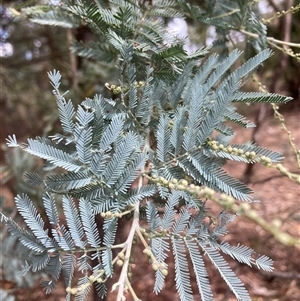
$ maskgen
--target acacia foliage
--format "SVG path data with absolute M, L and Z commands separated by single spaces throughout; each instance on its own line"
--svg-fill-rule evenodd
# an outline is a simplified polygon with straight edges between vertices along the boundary
M 194 300 L 187 263 L 191 260 L 201 300 L 214 300 L 203 257 L 209 258 L 238 300 L 250 300 L 249 294 L 221 254 L 227 254 L 237 261 L 272 272 L 272 260 L 245 246 L 232 246 L 222 238 L 227 233 L 226 226 L 235 216 L 224 211 L 212 218 L 205 201 L 218 197 L 222 200 L 251 202 L 251 189 L 237 179 L 226 173 L 222 168 L 227 160 L 241 161 L 249 164 L 260 163 L 264 165 L 278 163 L 283 159 L 281 154 L 250 143 L 235 145 L 229 143 L 235 132 L 228 124 L 228 120 L 247 129 L 255 126 L 237 111 L 234 103 L 287 102 L 290 98 L 274 94 L 241 91 L 241 87 L 255 71 L 273 52 L 266 48 L 238 67 L 233 68 L 243 55 L 237 48 L 226 55 L 209 52 L 209 48 L 202 48 L 191 54 L 187 54 L 181 41 L 167 31 L 162 18 L 184 17 L 187 12 L 218 27 L 230 28 L 227 22 L 201 16 L 201 9 L 195 11 L 184 1 L 154 1 L 153 6 L 149 2 L 113 0 L 109 7 L 102 7 L 102 3 L 67 2 L 57 7 L 35 7 L 25 10 L 35 22 L 48 25 L 74 27 L 83 22 L 89 25 L 98 39 L 88 44 L 73 44 L 73 51 L 84 57 L 116 62 L 120 82 L 105 84 L 115 96 L 113 100 L 99 95 L 86 99 L 76 107 L 60 90 L 61 74 L 55 70 L 48 73 L 58 108 L 62 132 L 48 137 L 37 137 L 20 144 L 14 135 L 7 137 L 8 147 L 20 147 L 24 151 L 45 160 L 54 171 L 44 179 L 36 173 L 26 173 L 27 182 L 36 187 L 42 184 L 46 191 L 42 200 L 51 229 L 45 229 L 45 221 L 26 194 L 16 196 L 17 208 L 28 228 L 24 230 L 10 218 L 1 215 L 10 232 L 31 252 L 22 272 L 44 270 L 50 278 L 41 282 L 47 293 L 51 293 L 62 272 L 66 286 L 66 301 L 74 294 L 77 300 L 85 300 L 93 284 L 102 298 L 107 293 L 106 280 L 113 275 L 116 263 L 123 265 L 118 285 L 122 297 L 124 285 L 131 285 L 127 275 L 128 261 L 133 245 L 133 235 L 137 235 L 142 241 L 155 273 L 154 293 L 160 293 L 168 272 L 167 255 L 171 250 L 174 256 L 176 288 L 181 300 Z M 126 242 L 115 246 L 118 222 L 124 216 L 132 220 L 132 226 Z M 261 30 L 263 43 L 263 27 L 256 24 L 256 19 L 246 18 L 245 27 L 252 20 L 256 30 Z M 99 214 L 104 220 L 102 232 L 97 228 L 95 218 Z M 75 270 L 81 271 L 82 275 L 77 284 L 72 283 Z M 58 212 L 61 206 L 67 225 L 61 222 Z M 118 257 L 112 256 L 114 247 L 120 250 Z M 224 6 L 220 4 L 213 13 L 219 13 Z M 249 1 L 238 1 L 247 6 Z

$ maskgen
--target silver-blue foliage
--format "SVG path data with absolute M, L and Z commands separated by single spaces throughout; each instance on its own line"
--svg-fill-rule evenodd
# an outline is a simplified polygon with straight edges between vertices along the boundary
M 252 12 L 244 10 L 249 1 L 225 1 L 207 9 L 222 17 L 225 7 L 234 9 L 237 4 L 246 17 L 245 26 L 249 31 L 259 33 L 261 37 L 258 42 L 250 41 L 260 52 L 236 69 L 232 66 L 242 58 L 242 51 L 234 50 L 227 55 L 214 53 L 199 62 L 209 51 L 206 47 L 188 56 L 181 41 L 165 30 L 163 18 L 188 16 L 199 22 L 215 26 L 225 31 L 236 23 L 238 19 L 214 18 L 210 13 L 181 0 L 157 1 L 150 10 L 143 1 L 113 0 L 108 8 L 101 7 L 102 0 L 90 4 L 80 1 L 67 1 L 45 13 L 38 7 L 27 12 L 35 23 L 77 28 L 79 23 L 88 24 L 98 40 L 87 44 L 77 42 L 72 46 L 73 52 L 84 57 L 116 62 L 120 75 L 120 86 L 107 84 L 115 95 L 113 100 L 97 94 L 93 99 L 85 99 L 76 109 L 71 100 L 65 100 L 66 93 L 60 93 L 61 73 L 55 70 L 48 74 L 57 103 L 62 132 L 46 138 L 29 139 L 27 144 L 19 144 L 14 134 L 6 139 L 8 147 L 17 147 L 52 164 L 56 168 L 44 179 L 36 173 L 27 173 L 26 178 L 28 183 L 36 187 L 42 184 L 46 192 L 42 198 L 50 230 L 45 228 L 45 220 L 26 194 L 16 196 L 16 205 L 28 229 L 23 229 L 11 219 L 1 216 L 8 229 L 30 252 L 30 263 L 24 266 L 23 272 L 44 270 L 51 279 L 41 281 L 47 294 L 53 290 L 62 271 L 67 290 L 67 301 L 74 293 L 77 300 L 85 300 L 93 284 L 101 298 L 107 294 L 106 280 L 114 274 L 115 262 L 126 259 L 122 258 L 123 251 L 131 250 L 131 240 L 115 247 L 119 218 L 133 219 L 134 230 L 150 243 L 145 248 L 155 272 L 154 292 L 159 293 L 163 288 L 168 268 L 167 257 L 171 250 L 174 256 L 176 288 L 181 300 L 194 300 L 189 268 L 193 268 L 201 300 L 206 301 L 214 300 L 204 258 L 209 258 L 238 300 L 250 300 L 249 294 L 223 257 L 223 253 L 242 263 L 272 272 L 272 260 L 265 256 L 256 256 L 252 249 L 241 245 L 233 246 L 221 238 L 227 233 L 226 225 L 235 217 L 223 212 L 214 219 L 209 215 L 205 199 L 199 199 L 192 187 L 208 187 L 218 192 L 225 193 L 241 201 L 251 201 L 251 189 L 222 169 L 227 160 L 239 161 L 251 164 L 261 162 L 265 156 L 274 164 L 284 159 L 280 154 L 250 143 L 229 144 L 234 131 L 225 121 L 229 120 L 245 128 L 254 127 L 253 123 L 237 112 L 234 103 L 287 102 L 289 97 L 259 92 L 242 92 L 240 88 L 257 68 L 273 53 L 267 49 L 263 50 L 265 29 Z M 74 289 L 73 277 L 77 269 L 83 273 Z M 100 230 L 95 218 L 102 218 L 103 226 Z M 120 253 L 116 258 L 112 248 L 117 248 Z M 61 209 L 65 219 L 60 220 Z

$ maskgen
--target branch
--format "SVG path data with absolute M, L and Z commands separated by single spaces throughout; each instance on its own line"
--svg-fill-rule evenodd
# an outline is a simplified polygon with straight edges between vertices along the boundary
M 217 16 L 211 17 L 211 19 L 217 19 L 229 16 L 238 12 L 240 12 L 240 9 L 234 9 L 228 12 Z
M 217 199 L 213 200 L 223 206 L 226 205 L 228 209 L 230 209 L 239 215 L 243 215 L 257 224 L 266 231 L 272 234 L 276 240 L 280 242 L 281 244 L 289 246 L 295 246 L 300 247 L 300 243 L 298 239 L 285 232 L 281 231 L 276 227 L 258 215 L 257 211 L 252 209 L 248 203 L 243 203 L 239 205 L 235 204 L 229 205 L 224 202 Z
M 221 206 L 225 209 L 230 210 L 234 212 L 239 215 L 242 215 L 253 221 L 266 231 L 270 233 L 281 243 L 288 246 L 295 246 L 300 247 L 300 241 L 296 238 L 292 236 L 287 233 L 283 232 L 260 216 L 256 210 L 252 209 L 249 203 L 245 203 L 237 204 L 235 199 L 231 196 L 224 193 L 219 194 L 212 189 L 208 187 L 199 186 L 190 184 L 192 185 L 179 185 L 177 189 L 185 191 L 195 196 L 200 199 L 209 199 L 213 201 Z M 170 179 L 167 183 L 159 182 L 161 186 L 169 187 L 169 183 L 174 179 Z M 145 177 L 152 181 L 157 182 L 157 178 L 153 178 L 148 175 L 144 174 L 144 178 Z M 277 164 L 276 166 L 280 165 L 281 164 Z
M 70 58 L 70 66 L 72 77 L 72 87 L 74 91 L 77 91 L 78 89 L 78 78 L 77 65 L 76 56 L 71 50 L 69 54 Z M 67 39 L 69 46 L 71 46 L 73 37 L 72 29 L 68 28 L 66 32 L 67 32 Z
M 125 243 L 126 251 L 124 262 L 120 275 L 118 282 L 113 285 L 112 287 L 112 291 L 114 291 L 118 286 L 118 292 L 117 296 L 116 301 L 124 301 L 125 299 L 124 295 L 125 285 L 127 283 L 128 279 L 127 274 L 129 265 L 129 261 L 131 253 L 135 231 L 139 226 L 139 202 L 135 203 L 135 207 L 133 221 L 129 234 Z M 142 179 L 141 175 L 139 179 Z
M 126 284 L 135 300 L 136 301 L 140 300 L 136 296 L 134 292 L 130 291 L 133 289 L 128 284 L 129 282 L 127 274 L 128 273 L 129 261 L 133 244 L 134 236 L 136 232 L 139 227 L 139 221 L 140 217 L 139 214 L 139 210 L 140 202 L 137 202 L 134 206 L 134 213 L 133 220 L 129 234 L 125 243 L 126 252 L 125 254 L 124 263 L 120 275 L 118 282 L 113 285 L 111 290 L 114 291 L 118 286 L 118 292 L 117 296 L 116 301 L 124 301 L 125 299 L 124 292 L 125 288 L 125 284 Z M 150 133 L 148 129 L 147 137 L 144 148 L 143 147 L 143 152 L 147 152 L 150 148 Z M 138 178 L 138 190 L 143 186 L 143 173 L 146 171 L 144 166 Z
M 276 39 L 272 37 L 266 37 L 266 39 L 271 45 L 271 43 L 280 44 L 286 46 L 294 47 L 299 48 L 300 48 L 300 43 L 296 43 L 288 42 Z M 257 39 L 259 38 L 259 34 L 254 33 L 247 31 L 243 29 L 235 29 L 233 30 L 238 31 L 249 37 L 251 37 Z
M 297 164 L 300 170 L 300 150 L 297 150 L 294 137 L 292 135 L 291 131 L 288 130 L 285 124 L 285 120 L 282 114 L 278 111 L 280 109 L 279 108 L 276 104 L 272 103 L 271 104 L 272 108 L 274 112 L 274 117 L 279 120 L 282 130 L 283 130 L 287 133 L 289 141 L 289 143 L 293 150 L 296 158 Z M 253 75 L 253 81 L 257 83 L 260 91 L 266 93 L 268 92 L 265 87 L 259 80 L 257 75 Z M 300 176 L 292 173 L 286 173 L 286 168 L 283 173 L 281 169 L 281 168 L 276 167 L 281 173 L 287 175 L 290 179 L 291 177 L 296 179 L 299 184 L 300 182 Z
M 286 1 L 286 10 L 282 10 L 277 6 L 274 5 L 276 4 L 272 2 L 274 1 L 269 0 L 269 2 L 276 12 L 273 16 L 267 19 L 263 19 L 261 20 L 264 24 L 269 23 L 273 20 L 279 18 L 283 16 L 289 15 L 297 12 L 300 8 L 300 4 L 299 4 L 294 7 L 293 4 L 293 0 L 291 2 L 290 0 Z

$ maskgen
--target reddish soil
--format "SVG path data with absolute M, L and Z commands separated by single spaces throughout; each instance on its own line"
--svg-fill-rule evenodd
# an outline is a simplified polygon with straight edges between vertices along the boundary
M 240 243 L 252 248 L 258 253 L 267 255 L 273 259 L 275 268 L 272 274 L 231 261 L 231 266 L 240 278 L 244 282 L 254 301 L 295 301 L 300 300 L 300 256 L 298 248 L 285 246 L 276 241 L 273 236 L 254 223 L 243 217 L 237 217 L 229 227 L 230 233 L 226 238 L 232 245 Z M 300 238 L 300 186 L 295 182 L 281 175 L 277 170 L 265 168 L 256 164 L 252 171 L 249 184 L 254 190 L 256 195 L 260 202 L 251 205 L 257 210 L 258 214 L 268 221 L 278 225 L 280 229 L 296 237 Z M 174 268 L 170 262 L 168 275 L 164 290 L 157 296 L 152 293 L 153 285 L 153 272 L 142 252 L 142 246 L 138 245 L 136 250 L 135 265 L 132 270 L 133 274 L 132 284 L 139 298 L 144 301 L 150 300 L 161 301 L 175 301 L 179 300 L 175 290 L 172 272 Z M 257 143 L 262 146 L 282 152 L 285 157 L 284 166 L 295 173 L 299 172 L 295 156 L 289 144 L 286 133 L 280 129 L 280 125 L 270 113 L 263 121 L 257 136 Z M 64 287 L 59 283 L 55 293 L 46 296 L 37 283 L 33 288 L 27 289 L 18 288 L 15 283 L 4 279 L 1 283 L 2 288 L 16 297 L 15 301 L 32 301 L 39 300 L 60 301 L 64 300 Z M 211 282 L 215 301 L 236 300 L 227 288 L 223 281 L 214 269 L 210 267 Z M 298 150 L 300 146 L 300 118 L 299 110 L 284 113 L 286 127 L 292 132 Z M 244 178 L 245 167 L 243 164 L 229 163 L 226 169 L 229 173 L 241 179 Z M 237 135 L 236 142 L 245 142 L 251 139 L 251 130 L 239 130 L 240 135 Z M 5 194 L 6 201 L 11 204 L 13 195 L 9 187 L 2 186 L 1 192 Z M 214 212 L 218 212 L 219 208 L 211 202 L 209 206 Z M 115 300 L 115 296 L 111 295 L 108 300 Z M 126 300 L 133 300 L 129 293 Z M 199 296 L 195 294 L 195 300 L 200 300 Z M 256 112 L 251 113 L 253 120 Z

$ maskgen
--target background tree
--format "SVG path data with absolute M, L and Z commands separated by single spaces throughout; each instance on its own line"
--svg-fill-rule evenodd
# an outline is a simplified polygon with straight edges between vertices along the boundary
M 180 49 L 176 49 L 179 50 L 177 53 L 166 53 L 166 57 L 162 57 L 161 63 L 157 57 L 154 61 L 156 65 L 156 68 L 154 72 L 156 78 L 160 78 L 168 83 L 174 79 L 169 72 L 168 68 L 173 67 L 176 73 L 176 66 L 184 61 L 184 52 L 180 51 Z M 208 15 L 212 12 L 212 8 L 208 6 L 201 6 L 197 12 L 197 9 L 188 7 L 184 2 L 178 3 L 182 5 L 187 16 L 192 13 L 192 17 L 196 17 L 196 22 L 203 21 L 207 23 L 215 25 L 221 33 L 220 34 L 224 38 L 228 38 L 228 34 L 226 34 L 226 30 L 224 28 L 226 24 L 226 18 L 228 18 L 230 14 L 227 13 L 223 14 L 224 18 L 223 23 L 218 20 L 216 23 L 215 18 L 210 18 L 212 17 Z M 110 55 L 110 58 L 114 58 L 117 53 L 115 52 L 113 48 L 111 49 L 108 48 L 103 50 L 103 45 L 96 45 L 92 43 L 87 46 L 80 43 L 78 43 L 73 46 L 73 48 L 75 51 L 84 56 L 92 57 L 96 55 Z M 57 22 L 56 26 L 57 25 L 62 25 L 62 18 L 53 20 L 53 16 L 50 16 L 46 14 L 41 15 L 41 6 L 33 9 L 24 11 L 26 14 L 33 15 L 33 19 L 37 22 L 45 24 L 49 23 L 49 24 Z M 240 209 L 237 207 L 232 207 L 230 208 L 240 212 L 255 220 L 261 224 L 262 226 L 265 225 L 265 228 L 271 231 L 272 227 L 269 227 L 260 220 L 254 215 L 253 216 L 253 211 L 248 208 L 247 207 L 247 211 L 243 206 L 244 209 Z M 230 12 L 237 15 L 237 20 L 241 20 L 238 16 L 240 12 L 244 16 L 247 21 L 247 15 L 249 12 L 249 7 L 245 6 L 238 5 L 240 11 L 230 5 Z M 108 84 L 110 85 L 106 85 L 114 94 L 118 95 L 122 90 L 126 86 L 119 86 Z M 224 4 L 224 7 L 220 7 L 216 6 L 216 8 L 213 12 L 219 20 L 219 12 L 225 7 L 229 4 L 234 5 L 234 3 L 229 1 L 229 2 Z M 240 27 L 236 29 L 238 29 L 244 34 L 253 38 L 253 35 L 257 35 L 257 32 L 252 33 L 247 31 L 246 32 L 244 28 Z M 284 236 L 278 235 L 277 230 L 272 232 L 279 240 L 287 242 L 287 236 L 283 239 Z M 53 73 L 51 79 L 54 85 L 58 85 L 57 76 L 55 79 L 55 73 Z M 70 15 L 63 15 L 64 23 L 70 22 Z M 262 47 L 256 40 L 252 40 L 252 44 L 256 47 Z M 297 176 L 287 172 L 282 169 L 282 171 L 289 175 L 292 178 L 297 178 Z M 224 47 L 220 58 L 228 52 Z M 75 11 L 75 16 L 80 17 L 82 12 Z M 172 13 L 172 9 L 168 11 L 164 6 L 165 11 L 164 12 L 168 14 Z M 87 17 L 91 17 L 90 24 L 93 24 L 94 20 L 91 14 Z M 136 68 L 140 71 L 137 73 L 139 77 L 143 74 L 139 68 Z M 235 28 L 234 19 L 231 19 L 233 26 L 229 29 Z M 76 90 L 76 81 L 73 77 L 73 83 Z M 113 46 L 118 49 L 118 45 L 114 42 Z M 218 145 L 213 144 L 210 146 L 218 148 Z M 72 27 L 73 26 L 78 26 L 77 23 L 72 23 Z M 152 9 L 151 13 L 155 14 L 155 8 L 154 11 Z M 205 12 L 207 16 L 203 16 L 203 12 Z M 125 89 L 124 95 L 128 95 Z M 289 240 L 289 242 L 291 245 L 293 240 Z M 173 59 L 177 60 L 175 65 Z M 65 13 L 64 6 L 62 12 Z M 260 29 L 264 27 L 260 24 Z M 95 26 L 91 26 L 95 31 Z M 15 143 L 12 139 L 10 143 Z M 263 38 L 260 42 L 264 43 Z M 218 45 L 222 44 L 219 40 Z M 143 71 L 143 65 L 140 65 Z M 96 26 L 104 26 L 100 24 Z M 198 55 L 202 55 L 201 51 Z M 72 22 L 75 20 L 72 17 Z M 224 207 L 225 204 L 221 202 Z M 93 13 L 91 11 L 87 13 Z M 197 13 L 201 13 L 198 16 Z M 147 58 L 147 53 L 145 53 L 145 54 Z M 229 203 L 225 206 L 227 206 L 231 203 Z M 137 65 L 139 62 L 137 60 Z M 276 100 L 273 98 L 274 102 Z M 151 9 L 153 8 L 151 5 Z M 159 12 L 162 13 L 162 11 Z M 174 15 L 171 16 L 174 17 Z M 155 45 L 154 48 L 155 50 Z M 140 88 L 142 87 L 137 87 Z

